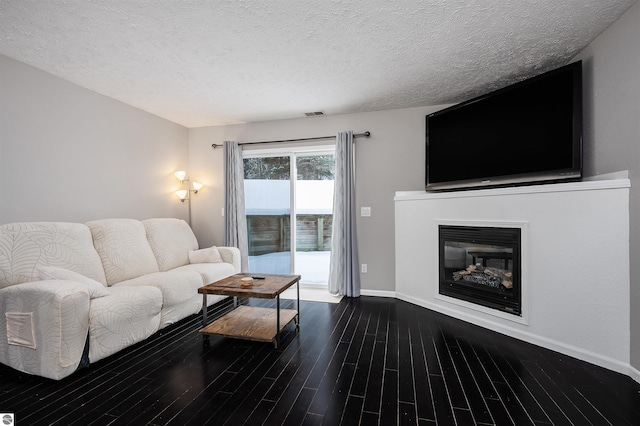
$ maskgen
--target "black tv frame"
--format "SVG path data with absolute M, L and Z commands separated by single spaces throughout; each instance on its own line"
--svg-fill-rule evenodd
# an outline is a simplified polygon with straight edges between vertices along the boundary
M 448 191 L 539 184 L 546 183 L 564 182 L 580 180 L 582 176 L 582 167 L 583 163 L 582 154 L 583 137 L 582 130 L 583 115 L 582 108 L 582 61 L 577 61 L 572 63 L 466 101 L 427 115 L 425 119 L 426 158 L 425 183 L 425 191 Z M 549 77 L 562 72 L 571 72 L 573 89 L 572 142 L 572 167 L 552 170 L 542 170 L 533 172 L 494 176 L 490 175 L 476 178 L 433 182 L 430 178 L 430 161 L 437 161 L 430 158 L 429 149 L 429 122 L 431 118 L 446 114 L 453 113 L 472 104 L 476 107 L 478 103 L 498 97 L 502 94 L 516 91 L 521 88 L 542 82 Z

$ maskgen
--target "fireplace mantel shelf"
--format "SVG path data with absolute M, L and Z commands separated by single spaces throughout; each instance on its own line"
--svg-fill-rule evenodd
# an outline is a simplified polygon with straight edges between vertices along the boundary
M 530 194 L 560 192 L 567 192 L 606 189 L 627 188 L 631 187 L 629 179 L 611 179 L 595 180 L 597 177 L 592 180 L 585 180 L 577 182 L 535 185 L 509 187 L 445 192 L 409 191 L 397 191 L 394 200 L 397 201 L 404 201 L 425 199 L 466 198 L 473 197 L 480 197 L 521 194 Z

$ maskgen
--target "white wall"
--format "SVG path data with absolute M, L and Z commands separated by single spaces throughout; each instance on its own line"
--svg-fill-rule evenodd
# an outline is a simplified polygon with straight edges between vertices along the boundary
M 357 133 L 371 131 L 371 138 L 356 138 L 356 182 L 357 206 L 367 206 L 372 208 L 372 217 L 358 217 L 357 229 L 361 263 L 368 263 L 368 273 L 361 275 L 362 288 L 367 290 L 395 292 L 394 263 L 394 220 L 393 197 L 398 189 L 417 190 L 424 188 L 425 134 L 424 124 L 425 115 L 443 107 L 423 107 L 388 111 L 297 119 L 238 125 L 189 129 L 189 148 L 191 171 L 193 178 L 207 185 L 207 189 L 198 194 L 193 201 L 193 215 L 194 229 L 201 245 L 223 243 L 223 219 L 220 214 L 224 201 L 223 172 L 223 148 L 211 149 L 211 143 L 221 144 L 224 140 L 234 140 L 239 142 L 288 139 L 332 135 L 344 130 L 352 130 Z
M 584 112 L 585 116 L 584 141 L 585 175 L 590 176 L 605 174 L 621 170 L 629 170 L 629 177 L 632 184 L 630 194 L 630 243 L 631 277 L 630 302 L 631 316 L 631 364 L 636 370 L 636 379 L 640 382 L 640 262 L 636 261 L 640 256 L 640 2 L 636 4 L 595 40 L 574 59 L 583 59 L 584 83 Z
M 114 217 L 146 218 L 151 217 L 186 217 L 186 209 L 172 193 L 178 189 L 178 183 L 172 174 L 175 170 L 187 168 L 188 130 L 181 126 L 91 91 L 9 58 L 0 55 L 0 223 L 23 221 L 59 221 L 82 222 L 95 219 Z

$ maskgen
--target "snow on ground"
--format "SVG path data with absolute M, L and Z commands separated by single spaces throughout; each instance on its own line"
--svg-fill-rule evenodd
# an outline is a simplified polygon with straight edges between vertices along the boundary
M 295 252 L 295 273 L 301 275 L 301 283 L 305 284 L 322 285 L 326 286 L 328 282 L 330 251 L 321 251 L 317 252 Z M 291 273 L 290 268 L 290 252 L 277 252 L 258 256 L 249 256 L 249 270 L 253 273 L 270 273 L 287 274 Z

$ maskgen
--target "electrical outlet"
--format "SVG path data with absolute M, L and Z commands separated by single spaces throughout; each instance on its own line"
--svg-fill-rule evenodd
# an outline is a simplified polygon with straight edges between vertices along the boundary
M 221 216 L 224 217 L 224 212 L 225 214 L 224 209 L 224 208 L 221 208 Z
M 364 217 L 370 217 L 371 215 L 371 207 L 361 207 L 361 216 Z
M 363 273 L 367 273 L 368 268 L 367 264 L 364 264 L 364 262 L 361 266 L 361 272 Z

